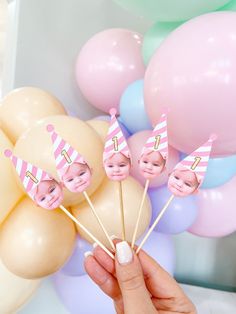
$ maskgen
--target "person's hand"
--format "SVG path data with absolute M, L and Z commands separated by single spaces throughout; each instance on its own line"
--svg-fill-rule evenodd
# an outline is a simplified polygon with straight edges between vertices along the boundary
M 159 265 L 149 256 L 145 252 L 141 250 L 137 256 L 130 247 L 126 241 L 116 243 L 116 258 L 114 262 L 100 247 L 96 246 L 92 254 L 88 252 L 85 259 L 85 268 L 88 274 L 91 278 L 107 295 L 113 299 L 117 313 L 134 314 L 150 314 L 154 313 L 165 314 L 182 314 L 180 313 L 196 314 L 196 310 L 194 306 L 174 279 Z

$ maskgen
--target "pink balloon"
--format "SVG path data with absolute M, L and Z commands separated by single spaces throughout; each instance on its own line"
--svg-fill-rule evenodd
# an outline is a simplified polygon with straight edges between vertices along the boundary
M 145 68 L 143 63 L 141 50 L 142 48 L 142 37 L 139 33 L 124 29 L 108 29 L 93 36 L 82 48 L 78 56 L 76 64 L 76 77 L 79 88 L 86 99 L 94 106 L 108 113 L 110 108 L 114 107 L 118 109 L 120 98 L 123 92 L 128 85 L 134 81 L 144 77 Z
M 236 195 L 235 191 L 236 183 L 236 175 L 233 179 L 224 185 L 213 189 L 201 189 L 196 199 L 197 205 L 199 209 L 197 218 L 194 223 L 188 231 L 194 234 L 199 236 L 214 237 L 220 237 L 228 235 L 235 231 L 236 231 L 236 209 L 235 211 Z
M 236 153 L 236 125 L 235 121 L 236 109 L 236 12 L 218 12 L 202 15 L 185 23 L 170 34 L 152 58 L 145 75 L 144 86 L 145 102 L 149 117 L 154 126 L 161 116 L 161 106 L 169 106 L 171 110 L 168 115 L 168 127 L 170 144 L 181 152 L 189 153 L 205 142 L 211 133 L 215 133 L 219 136 L 213 147 L 212 156 L 222 156 Z
M 152 131 L 148 130 L 146 131 L 142 131 L 135 134 L 128 138 L 127 142 L 131 153 L 132 159 L 132 165 L 130 174 L 135 178 L 143 185 L 145 185 L 146 180 L 140 173 L 138 163 L 142 149 L 146 142 Z M 152 187 L 157 187 L 162 185 L 166 183 L 168 179 L 168 175 L 177 163 L 178 163 L 179 159 L 179 153 L 173 148 L 169 146 L 169 155 L 167 163 L 167 169 L 162 172 L 164 173 L 162 173 L 152 180 L 150 182 L 149 186 Z

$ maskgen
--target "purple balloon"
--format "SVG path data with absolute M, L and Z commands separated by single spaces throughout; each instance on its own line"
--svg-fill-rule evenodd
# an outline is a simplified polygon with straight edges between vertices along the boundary
M 91 251 L 92 249 L 92 245 L 88 242 L 80 237 L 78 235 L 74 251 L 72 255 L 68 261 L 63 267 L 60 271 L 66 275 L 71 276 L 80 276 L 86 274 L 86 272 L 84 268 L 84 253 L 87 251 Z
M 111 314 L 115 313 L 114 306 L 112 300 L 102 292 L 98 286 L 90 279 L 88 275 L 85 275 L 77 277 L 66 276 L 59 272 L 52 276 L 52 278 L 54 285 L 56 291 L 60 299 L 64 305 L 71 314 L 82 314 L 103 313 L 107 313 Z
M 166 271 L 172 275 L 174 274 L 175 266 L 176 258 L 175 260 L 175 255 L 174 244 L 171 236 L 169 235 L 158 233 L 154 231 L 150 234 L 150 235 L 148 239 L 145 243 L 142 249 L 147 253 L 161 265 Z M 141 244 L 142 238 L 137 241 L 138 245 L 140 242 Z
M 197 216 L 198 210 L 197 211 L 196 197 L 192 195 L 185 197 L 174 197 L 168 208 L 155 228 L 156 231 L 169 234 L 177 234 L 182 232 L 188 229 L 194 222 Z M 157 188 L 149 189 L 148 193 L 151 201 L 152 207 L 152 214 L 151 225 L 167 202 L 171 195 L 171 193 L 168 189 L 166 185 Z

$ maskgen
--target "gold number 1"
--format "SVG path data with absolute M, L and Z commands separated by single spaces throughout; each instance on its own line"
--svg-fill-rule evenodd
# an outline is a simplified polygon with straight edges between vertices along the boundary
M 201 160 L 201 157 L 195 157 L 195 161 L 191 167 L 192 170 L 196 170 L 195 169 Z
M 155 138 L 154 150 L 157 150 L 159 146 L 161 138 L 161 135 L 157 135 Z
M 38 179 L 34 176 L 33 175 L 33 174 L 29 171 L 26 172 L 26 177 L 28 177 L 34 182 L 37 184 L 38 183 Z
M 68 164 L 69 163 L 70 164 L 72 162 L 69 156 L 65 150 L 63 150 L 62 149 L 61 154 L 66 160 Z
M 112 139 L 112 140 L 114 143 L 114 150 L 117 151 L 118 151 L 118 140 L 117 136 L 114 136 Z

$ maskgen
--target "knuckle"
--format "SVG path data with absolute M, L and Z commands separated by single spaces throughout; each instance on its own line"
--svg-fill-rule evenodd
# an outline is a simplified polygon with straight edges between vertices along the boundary
M 123 277 L 122 280 L 122 286 L 124 290 L 130 291 L 140 289 L 138 288 L 143 287 L 143 283 L 144 285 L 142 274 L 138 273 L 133 273 L 125 272 Z

